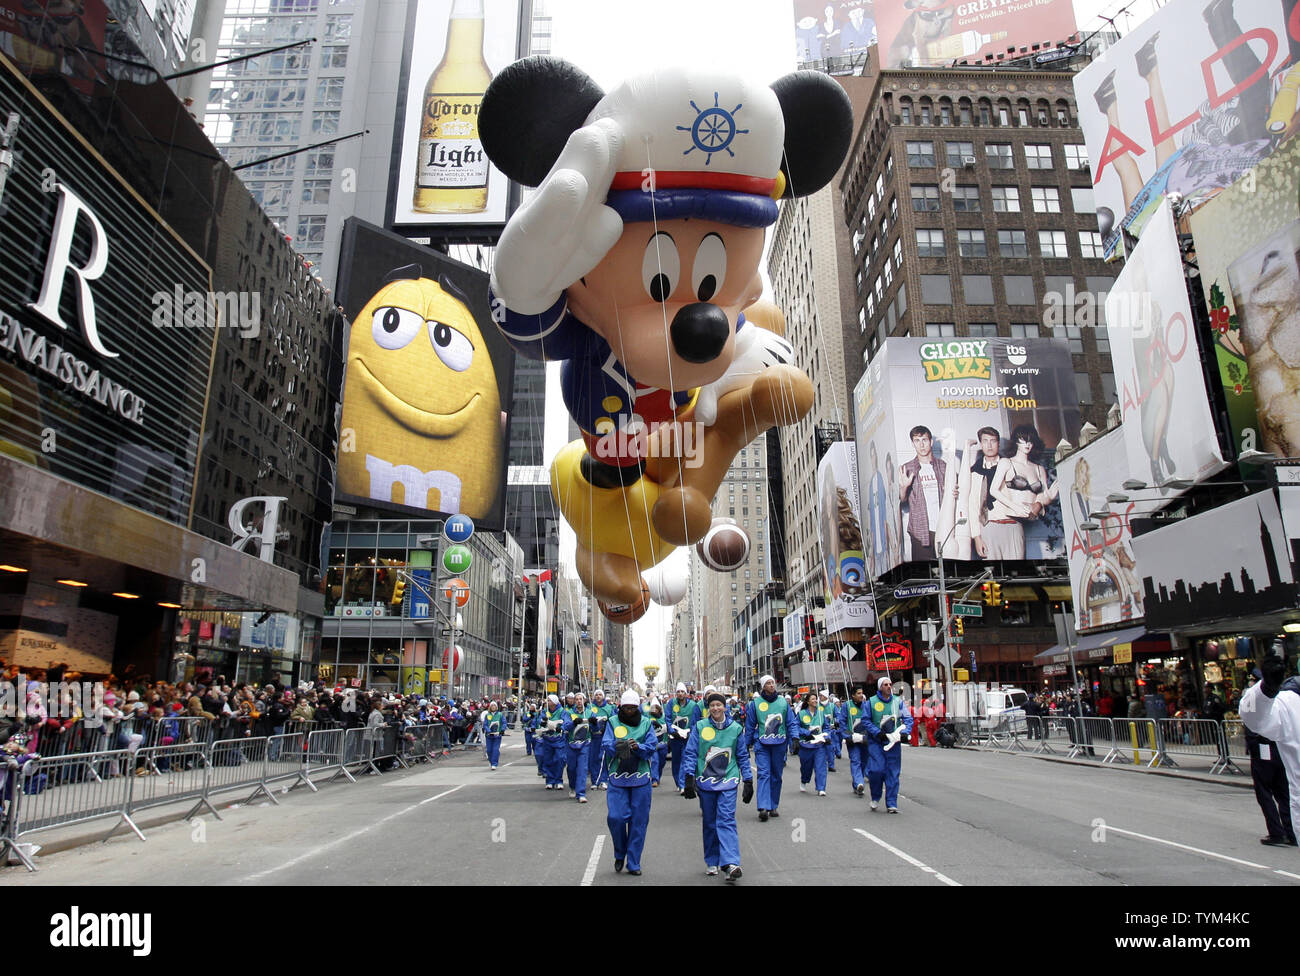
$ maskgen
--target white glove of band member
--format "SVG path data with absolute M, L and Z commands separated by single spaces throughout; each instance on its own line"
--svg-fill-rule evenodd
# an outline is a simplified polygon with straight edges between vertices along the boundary
M 717 400 L 728 392 L 746 387 L 770 366 L 793 362 L 794 354 L 791 346 L 782 336 L 753 324 L 747 324 L 736 333 L 734 358 L 725 373 L 717 380 L 700 388 L 695 407 L 694 419 L 709 427 L 717 420 Z
M 863 741 L 863 737 L 861 733 L 856 733 L 856 732 L 852 734 L 852 742 L 855 744 L 859 744 Z
M 575 131 L 536 193 L 522 205 L 504 229 L 498 242 L 491 281 L 493 293 L 513 312 L 538 315 L 554 305 L 563 291 L 597 266 L 623 233 L 623 222 L 616 212 L 604 203 L 615 174 L 624 136 L 617 122 L 607 118 Z
M 896 730 L 887 734 L 890 744 L 897 744 L 901 739 L 901 731 Z
M 689 730 L 679 727 L 674 727 L 674 733 L 679 737 L 684 739 L 689 738 Z

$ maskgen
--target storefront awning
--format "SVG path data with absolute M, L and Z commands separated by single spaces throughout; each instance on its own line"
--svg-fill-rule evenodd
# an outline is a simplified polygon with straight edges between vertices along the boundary
M 1068 646 L 1057 644 L 1042 651 L 1035 655 L 1033 662 L 1035 666 L 1041 666 L 1049 664 L 1059 663 L 1063 660 L 1068 660 Z
M 1022 585 L 1005 585 L 1002 589 L 1002 597 L 1004 601 L 1013 602 L 1018 602 L 1031 601 L 1036 602 L 1039 598 L 1036 591 L 1032 586 Z
M 1071 589 L 1069 585 L 1061 584 L 1045 584 L 1044 589 L 1049 601 L 1064 601 L 1068 602 L 1073 600 Z
M 889 616 L 906 613 L 917 606 L 928 597 L 913 597 L 901 601 L 897 601 L 891 604 L 882 604 L 883 608 L 878 615 L 882 619 Z
M 1130 644 L 1146 633 L 1145 627 L 1138 627 L 1080 635 L 1074 649 L 1075 664 L 1094 663 L 1112 658 L 1115 645 Z M 1070 646 L 1058 644 L 1035 655 L 1034 660 L 1035 666 L 1063 664 L 1070 662 Z

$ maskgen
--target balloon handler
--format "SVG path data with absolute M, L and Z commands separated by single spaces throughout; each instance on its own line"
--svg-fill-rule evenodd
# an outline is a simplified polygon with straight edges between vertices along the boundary
M 684 795 L 689 801 L 698 795 L 702 811 L 703 848 L 707 875 L 714 876 L 720 872 L 730 884 L 741 877 L 741 858 L 736 817 L 737 791 L 743 786 L 743 802 L 747 804 L 753 799 L 754 790 L 744 726 L 728 714 L 725 695 L 714 691 L 707 696 L 708 715 L 694 724 L 683 755 L 687 771 Z
M 507 177 L 539 189 L 514 215 L 501 234 L 492 273 L 493 315 L 507 340 L 524 356 L 562 362 L 561 394 L 583 437 L 562 449 L 551 466 L 551 484 L 558 506 L 577 536 L 577 573 L 607 614 L 628 623 L 645 611 L 651 594 L 641 572 L 661 562 L 675 547 L 700 541 L 712 525 L 711 501 L 737 452 L 769 427 L 792 424 L 809 411 L 814 395 L 809 377 L 794 366 L 779 311 L 745 317 L 762 292 L 759 270 L 766 227 L 776 222 L 778 199 L 812 194 L 833 179 L 847 151 L 852 125 L 851 105 L 841 87 L 817 72 L 795 72 L 766 87 L 708 68 L 666 70 L 629 80 L 607 95 L 582 71 L 558 58 L 532 57 L 511 64 L 494 78 L 483 100 L 478 127 L 485 152 Z
M 878 681 L 878 692 L 867 703 L 868 757 L 867 775 L 871 798 L 870 810 L 877 811 L 883 788 L 888 813 L 897 814 L 898 794 L 901 765 L 901 742 L 910 737 L 913 726 L 913 717 L 908 705 L 892 693 L 892 680 L 884 675 Z
M 601 746 L 609 768 L 607 796 L 607 822 L 613 841 L 615 871 L 621 873 L 626 865 L 628 874 L 638 876 L 642 873 L 640 859 L 644 848 L 651 806 L 651 765 L 658 745 L 650 719 L 641 710 L 639 693 L 630 689 L 622 693 L 616 714 L 607 723 Z

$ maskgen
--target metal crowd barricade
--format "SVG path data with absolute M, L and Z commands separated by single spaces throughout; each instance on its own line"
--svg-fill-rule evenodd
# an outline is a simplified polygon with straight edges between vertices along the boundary
M 382 727 L 374 728 L 364 726 L 346 730 L 344 740 L 341 765 L 344 772 L 351 766 L 363 766 L 376 773 L 380 772 L 374 762 L 374 753 L 380 744 L 382 736 Z
M 1000 714 L 995 717 L 987 719 L 985 727 L 988 747 L 1009 750 L 1015 750 L 1024 748 L 1020 741 L 1024 734 L 1025 728 L 1021 722 L 1015 721 L 1016 717 Z
M 20 843 L 24 834 L 51 827 L 75 824 L 106 817 L 117 817 L 118 821 L 103 840 L 107 839 L 125 822 L 142 841 L 145 837 L 131 817 L 130 798 L 133 782 L 131 771 L 134 756 L 125 750 L 95 754 L 37 758 L 26 762 L 19 771 L 15 764 L 8 769 L 3 790 L 8 812 L 3 837 L 3 847 L 12 851 L 30 871 L 36 869 Z M 104 770 L 103 776 L 94 772 L 97 765 Z M 118 771 L 109 776 L 110 769 Z
M 1073 719 L 1067 716 L 1030 716 L 1026 719 L 1030 730 L 1030 741 L 1034 743 L 1033 754 L 1070 754 L 1079 736 Z M 1035 726 L 1029 723 L 1037 723 L 1035 732 Z
M 361 730 L 347 730 L 339 728 L 313 731 L 307 737 L 307 745 L 304 762 L 304 783 L 314 791 L 317 789 L 311 778 L 312 773 L 320 773 L 332 769 L 336 770 L 335 776 L 331 778 L 331 782 L 341 775 L 354 782 L 353 778 L 343 762 L 347 733 Z
M 1165 718 L 1158 720 L 1161 744 L 1160 764 L 1176 768 L 1179 764 L 1169 757 L 1174 755 L 1209 761 L 1211 774 L 1228 771 L 1241 774 L 1241 770 L 1228 755 L 1223 726 L 1217 721 L 1205 719 Z
M 976 733 L 971 719 L 967 717 L 953 718 L 950 720 L 957 737 L 956 745 L 963 746 L 972 744 L 976 738 Z
M 267 761 L 265 765 L 263 783 L 267 783 L 291 778 L 296 781 L 293 785 L 304 784 L 315 790 L 306 774 L 308 751 L 308 733 L 300 731 L 270 737 L 268 741 Z M 273 801 L 278 802 L 268 789 L 267 793 Z
M 1160 763 L 1160 750 L 1159 733 L 1154 719 L 1146 718 L 1115 718 L 1111 720 L 1114 728 L 1115 749 L 1123 754 L 1121 758 L 1134 764 L 1152 768 Z
M 1224 718 L 1223 723 L 1223 736 L 1228 760 L 1247 763 L 1251 760 L 1246 739 L 1246 731 L 1241 718 Z
M 1086 754 L 1087 758 L 1100 757 L 1102 764 L 1125 763 L 1131 762 L 1122 748 L 1122 742 L 1113 719 L 1107 717 L 1086 716 L 1076 719 L 1080 732 L 1076 755 Z
M 208 733 L 211 720 L 193 716 L 170 716 L 159 720 L 155 720 L 150 723 L 145 745 L 149 747 L 158 747 L 208 742 Z
M 255 786 L 245 802 L 251 802 L 259 793 L 263 793 L 278 805 L 279 801 L 273 796 L 267 786 L 267 751 L 268 739 L 263 737 L 221 740 L 209 745 L 209 758 L 206 797 L 221 792 Z
M 183 744 L 140 748 L 135 754 L 140 765 L 129 793 L 127 813 L 131 814 L 138 810 L 193 799 L 195 804 L 182 819 L 190 819 L 200 808 L 205 807 L 220 821 L 220 816 L 207 798 L 207 787 L 210 769 L 208 754 L 209 747 L 204 743 Z

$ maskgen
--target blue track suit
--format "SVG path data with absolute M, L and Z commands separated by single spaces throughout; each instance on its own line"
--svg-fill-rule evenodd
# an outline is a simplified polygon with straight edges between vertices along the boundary
M 903 742 L 910 738 L 913 725 L 913 718 L 909 706 L 896 696 L 882 699 L 878 694 L 867 701 L 868 729 L 871 734 L 868 755 L 868 779 L 872 802 L 879 802 L 883 784 L 887 809 L 897 808 L 902 746 L 901 742 L 887 751 L 878 739 L 886 729 L 885 724 L 891 729 L 900 724 Z
M 827 776 L 827 756 L 826 743 L 813 744 L 811 740 L 817 733 L 826 731 L 832 720 L 820 706 L 811 713 L 802 708 L 796 714 L 796 721 L 792 723 L 791 727 L 798 742 L 801 770 L 801 783 L 806 784 L 815 779 L 815 787 L 818 792 L 825 792 Z
M 661 780 L 668 761 L 668 739 L 669 733 L 666 721 L 663 717 L 656 718 L 653 714 L 647 713 L 658 741 L 655 757 L 652 761 L 651 776 L 652 784 L 657 785 Z
M 701 719 L 693 727 L 683 752 L 683 768 L 694 777 L 702 812 L 702 826 L 704 857 L 707 866 L 741 865 L 736 813 L 740 782 L 752 780 L 745 731 L 727 714 L 719 726 L 710 718 Z M 725 756 L 716 751 L 710 756 L 710 740 L 725 744 Z
M 683 705 L 674 697 L 668 704 L 664 714 L 670 726 L 689 730 L 704 716 L 699 703 L 688 698 Z M 673 766 L 673 775 L 675 784 L 679 790 L 683 788 L 686 771 L 682 761 L 686 738 L 680 736 L 674 732 L 670 732 L 669 750 Z
M 537 722 L 537 712 L 531 712 L 521 717 L 521 722 L 524 732 L 524 737 L 526 752 L 526 756 L 533 756 L 535 752 L 533 730 Z M 538 770 L 541 771 L 540 755 L 538 761 Z
M 867 708 L 865 698 L 863 704 L 859 705 L 851 699 L 840 707 L 839 724 L 849 756 L 853 785 L 855 789 L 864 784 L 867 770 L 869 742 L 871 734 L 867 724 Z M 852 736 L 855 732 L 863 736 L 863 740 L 859 745 L 852 742 Z
M 565 744 L 563 728 L 564 707 L 560 706 L 553 711 L 547 709 L 540 713 L 539 728 L 541 734 L 536 743 L 542 755 L 542 767 L 547 786 L 554 788 L 562 787 L 565 767 Z M 553 732 L 547 729 L 548 723 L 554 721 L 561 723 Z
M 608 722 L 602 744 L 602 753 L 610 775 L 607 793 L 607 824 L 611 832 L 615 860 L 625 861 L 629 870 L 640 870 L 640 859 L 644 846 L 650 813 L 652 791 L 649 767 L 657 747 L 657 741 L 649 720 L 643 716 L 640 727 L 630 729 L 615 718 Z M 633 756 L 625 763 L 617 758 L 616 743 L 629 737 L 636 743 Z M 619 729 L 625 730 L 623 737 L 616 734 Z
M 828 701 L 821 705 L 829 719 L 829 723 L 825 730 L 829 736 L 826 745 L 828 771 L 836 771 L 836 760 L 840 754 L 840 741 L 838 727 L 838 710 Z
M 579 799 L 585 797 L 588 784 L 588 767 L 590 744 L 590 726 L 586 719 L 585 708 L 581 711 L 565 709 L 563 721 L 566 761 L 569 787 Z
M 593 704 L 587 707 L 588 720 L 591 724 L 591 741 L 588 762 L 588 772 L 591 785 L 598 786 L 608 781 L 608 773 L 602 751 L 603 735 L 609 719 L 614 713 L 614 707 L 607 702 L 600 706 Z
M 756 771 L 756 801 L 758 810 L 778 810 L 780 802 L 782 783 L 790 730 L 794 723 L 794 715 L 784 697 L 778 694 L 770 700 L 761 695 L 747 704 L 745 724 L 746 740 L 753 746 Z
M 499 763 L 502 736 L 505 726 L 505 715 L 499 711 L 489 711 L 484 721 L 485 748 L 491 768 L 496 769 Z

